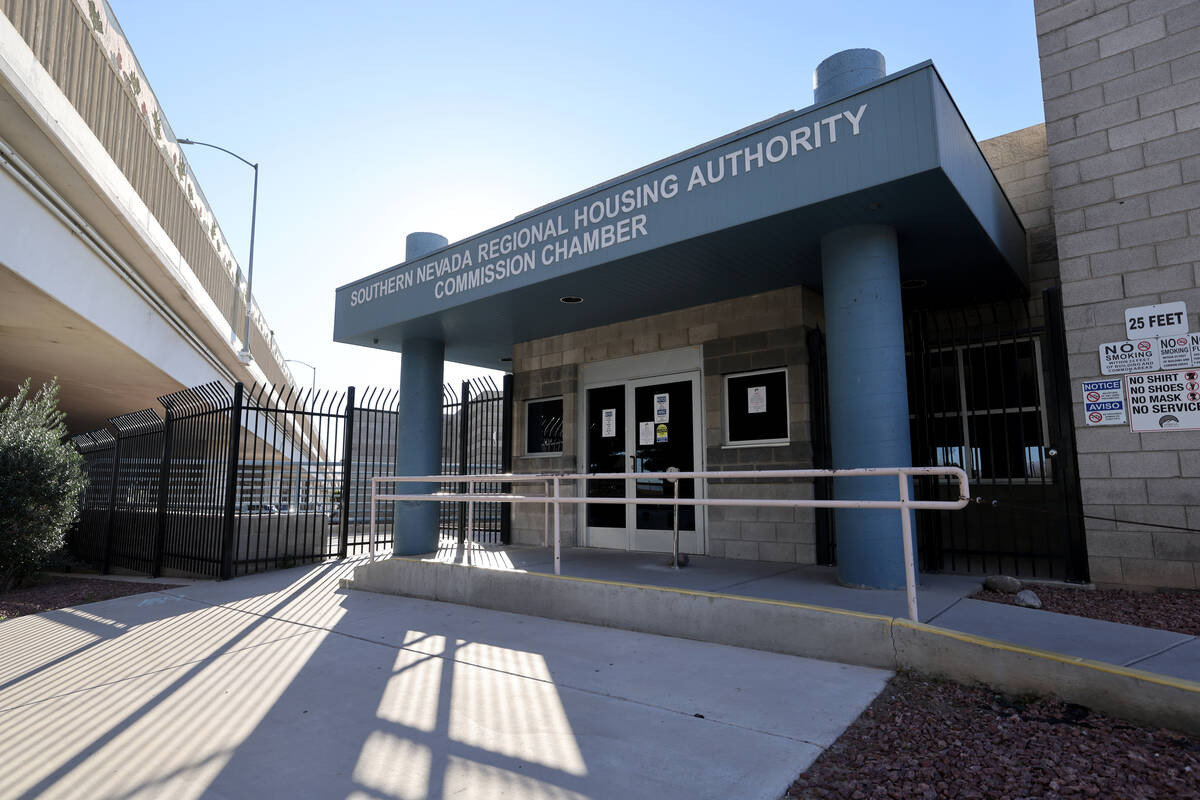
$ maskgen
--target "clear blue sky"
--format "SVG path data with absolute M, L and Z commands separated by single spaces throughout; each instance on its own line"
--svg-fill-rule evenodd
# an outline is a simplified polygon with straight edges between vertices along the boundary
M 848 47 L 872 47 L 885 53 L 889 72 L 932 59 L 978 139 L 985 139 L 1043 121 L 1032 0 L 809 2 L 536 3 L 374 2 L 318 3 L 230 0 L 170 4 L 157 0 L 109 0 L 176 135 L 213 142 L 261 164 L 254 291 L 286 357 L 314 363 L 320 386 L 396 384 L 400 356 L 331 342 L 335 287 L 403 260 L 405 234 L 415 230 L 435 231 L 455 241 L 578 190 L 788 109 L 812 103 L 812 70 L 822 58 Z M 193 169 L 243 267 L 248 251 L 251 173 L 244 165 L 213 150 L 188 149 Z M 446 379 L 458 381 L 465 371 L 448 366 Z M 310 370 L 295 366 L 297 381 L 307 383 Z

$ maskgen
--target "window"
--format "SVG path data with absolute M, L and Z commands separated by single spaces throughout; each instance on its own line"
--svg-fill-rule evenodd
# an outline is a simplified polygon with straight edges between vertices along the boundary
M 726 376 L 725 408 L 726 440 L 728 445 L 767 444 L 786 444 L 789 440 L 789 418 L 786 368 Z
M 560 455 L 563 451 L 563 398 L 552 398 L 526 401 L 526 455 Z

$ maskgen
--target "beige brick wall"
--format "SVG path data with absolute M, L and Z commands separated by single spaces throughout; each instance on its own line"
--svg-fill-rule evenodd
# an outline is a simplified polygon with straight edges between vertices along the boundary
M 1043 290 L 1055 284 L 1059 274 L 1058 256 L 1052 206 L 1049 160 L 1047 150 L 1045 124 L 1039 124 L 979 143 L 981 150 L 1026 229 L 1028 258 L 1030 266 L 1030 294 L 1037 299 Z
M 810 429 L 807 328 L 798 324 L 787 328 L 716 338 L 703 344 L 706 464 L 709 470 L 780 469 L 801 469 L 813 467 Z M 806 563 L 815 563 L 815 533 L 813 509 L 742 507 L 716 507 L 709 509 L 709 551 L 712 555 L 733 558 Z M 786 367 L 789 402 L 790 443 L 784 446 L 727 447 L 724 421 L 725 375 L 781 367 Z M 715 498 L 813 498 L 811 482 L 774 482 L 712 481 L 709 495 Z M 797 301 L 802 314 L 805 291 L 797 290 L 792 300 Z M 819 307 L 819 297 L 811 296 L 810 313 Z
M 531 341 L 514 345 L 514 473 L 579 472 L 584 468 L 578 449 L 579 381 L 582 364 L 697 345 L 701 345 L 705 442 L 697 444 L 709 469 L 799 468 L 811 466 L 809 402 L 805 330 L 823 324 L 821 297 L 810 290 L 797 286 Z M 809 563 L 814 560 L 813 516 L 811 510 L 737 508 L 709 510 L 709 554 L 726 557 Z M 787 367 L 791 444 L 774 447 L 728 448 L 724 446 L 723 375 L 772 367 Z M 557 396 L 564 397 L 564 453 L 555 457 L 525 455 L 525 400 Z M 811 497 L 811 486 L 759 483 L 711 483 L 712 497 Z M 542 506 L 524 504 L 513 509 L 513 542 L 525 544 L 542 544 L 544 521 Z M 573 509 L 564 507 L 562 526 L 564 543 L 575 544 L 577 524 Z
M 561 364 L 561 359 L 549 359 L 560 361 L 557 365 L 522 371 L 514 370 L 513 390 L 514 394 L 514 448 L 513 473 L 529 474 L 534 473 L 560 474 L 578 472 L 576 460 L 578 363 Z M 562 455 L 526 455 L 526 427 L 525 400 L 550 398 L 563 397 L 564 424 L 563 429 L 564 450 Z M 540 545 L 549 543 L 547 529 L 552 537 L 553 521 L 552 510 L 548 518 L 546 506 L 532 504 L 515 504 L 512 515 L 512 541 L 517 544 Z M 561 540 L 564 546 L 576 545 L 576 507 L 564 504 L 560 509 Z M 517 484 L 514 489 L 523 494 L 546 494 L 546 487 L 540 484 Z M 525 352 L 532 343 L 525 343 L 514 346 L 514 364 L 518 363 L 518 353 Z M 562 485 L 562 494 L 573 494 L 573 486 Z M 544 343 L 552 340 L 537 340 Z
M 1198 330 L 1200 254 L 1200 2 L 1180 0 L 1068 0 L 1035 0 L 1052 195 L 1073 387 L 1100 374 L 1097 347 L 1103 342 L 1125 339 L 1124 308 L 1180 300 L 1187 302 L 1192 332 Z M 1131 433 L 1125 427 L 1086 427 L 1079 402 L 1074 408 L 1085 513 L 1142 523 L 1087 521 L 1087 538 L 1092 577 L 1096 583 L 1148 587 L 1200 588 L 1200 534 L 1162 529 L 1161 525 L 1200 527 L 1200 465 L 1195 458 L 1200 432 Z

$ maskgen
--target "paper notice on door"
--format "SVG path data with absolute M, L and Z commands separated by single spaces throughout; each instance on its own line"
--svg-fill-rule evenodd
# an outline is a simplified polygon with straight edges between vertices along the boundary
M 602 409 L 602 437 L 607 438 L 612 438 L 616 436 L 616 409 Z
M 753 386 L 747 388 L 748 394 L 748 402 L 747 413 L 753 414 L 766 412 L 766 386 Z
M 669 393 L 656 393 L 654 396 L 654 414 L 656 423 L 665 423 L 669 422 Z
M 639 446 L 654 445 L 654 426 L 656 424 L 652 421 L 639 422 L 639 437 L 638 442 Z
M 655 443 L 668 443 L 668 425 L 666 424 L 660 423 L 655 426 Z

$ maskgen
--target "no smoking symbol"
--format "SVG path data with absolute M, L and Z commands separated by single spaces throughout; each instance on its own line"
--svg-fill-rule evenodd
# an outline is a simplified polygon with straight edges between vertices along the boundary
M 1150 350 L 1152 346 L 1149 341 L 1140 341 L 1137 346 L 1139 350 L 1144 352 Z
M 1094 423 L 1098 423 L 1102 421 L 1103 417 L 1101 413 L 1097 412 L 1089 412 L 1089 420 Z
M 1086 398 L 1088 402 L 1098 402 L 1100 399 L 1100 393 L 1096 391 L 1091 391 L 1087 393 L 1087 398 Z

